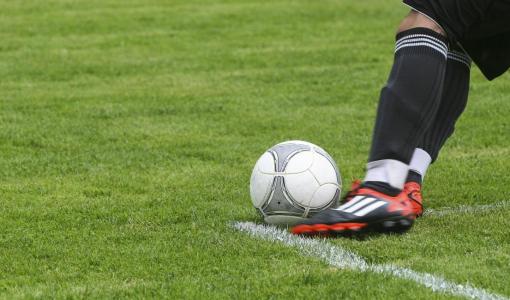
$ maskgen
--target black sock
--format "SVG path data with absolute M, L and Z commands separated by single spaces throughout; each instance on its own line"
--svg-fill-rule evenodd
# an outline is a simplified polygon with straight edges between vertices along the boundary
M 361 187 L 364 187 L 372 189 L 387 195 L 392 196 L 396 196 L 402 191 L 389 185 L 388 183 L 376 181 L 366 181 L 362 183 Z
M 449 136 L 453 133 L 455 124 L 466 106 L 468 97 L 471 59 L 459 49 L 453 49 L 448 52 L 448 57 L 445 75 L 443 91 L 439 108 L 434 121 L 427 131 L 426 131 L 417 147 L 424 149 L 430 155 L 433 162 L 437 159 L 440 150 Z
M 422 183 L 422 175 L 417 172 L 413 171 L 415 170 L 410 170 L 407 177 L 406 182 L 415 182 L 419 184 L 421 187 Z
M 414 28 L 397 34 L 397 40 L 394 63 L 386 85 L 381 92 L 376 121 L 374 130 L 369 162 L 388 159 L 397 160 L 409 165 L 414 150 L 424 133 L 430 126 L 434 119 L 440 103 L 446 66 L 447 46 L 445 37 L 427 28 Z

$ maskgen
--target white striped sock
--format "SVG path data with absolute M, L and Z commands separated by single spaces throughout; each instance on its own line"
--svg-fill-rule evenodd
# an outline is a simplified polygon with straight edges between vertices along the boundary
M 395 53 L 404 48 L 413 47 L 427 47 L 435 50 L 442 54 L 446 59 L 448 50 L 446 43 L 432 36 L 425 34 L 412 34 L 403 37 L 396 41 Z

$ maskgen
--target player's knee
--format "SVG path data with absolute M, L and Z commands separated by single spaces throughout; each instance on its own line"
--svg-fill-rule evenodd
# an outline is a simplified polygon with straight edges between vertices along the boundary
M 415 11 L 411 11 L 402 21 L 397 29 L 397 33 L 407 30 L 419 27 L 423 28 L 427 28 L 432 30 L 446 37 L 446 32 L 435 22 L 426 16 L 422 14 Z

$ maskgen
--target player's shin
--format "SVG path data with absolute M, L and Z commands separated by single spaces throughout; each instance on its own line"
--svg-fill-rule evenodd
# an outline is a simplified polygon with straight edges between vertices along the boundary
M 410 169 L 405 184 L 404 193 L 411 201 L 414 210 L 417 216 L 421 215 L 423 211 L 422 198 L 422 183 L 428 168 L 437 158 L 440 150 L 449 136 L 453 133 L 455 124 L 465 108 L 467 101 L 469 88 L 470 68 L 471 62 L 468 56 L 461 51 L 449 50 L 445 75 L 443 91 L 440 104 L 435 118 L 431 125 L 424 134 L 413 154 L 409 167 Z
M 439 152 L 447 140 L 453 133 L 456 122 L 466 107 L 469 91 L 470 71 L 471 61 L 469 57 L 460 50 L 449 50 L 448 54 L 447 65 L 445 73 L 444 86 L 440 104 L 436 115 L 431 125 L 427 130 L 418 144 L 418 148 L 423 149 L 424 152 L 430 155 L 431 163 L 435 162 L 438 157 Z M 422 180 L 425 172 L 421 172 Z
M 427 28 L 414 28 L 398 33 L 397 38 L 394 63 L 386 86 L 382 89 L 377 114 L 367 172 L 363 185 L 389 195 L 394 195 L 402 190 L 409 171 L 408 166 L 414 151 L 420 140 L 435 118 L 440 103 L 446 66 L 447 44 L 445 37 Z

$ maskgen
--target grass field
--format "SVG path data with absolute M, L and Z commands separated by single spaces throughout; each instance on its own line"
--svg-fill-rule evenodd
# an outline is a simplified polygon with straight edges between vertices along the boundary
M 280 0 L 276 1 L 92 0 L 0 1 L 0 298 L 134 298 L 283 299 L 452 298 L 412 282 L 378 274 L 335 269 L 312 257 L 304 257 L 295 249 L 251 238 L 228 225 L 233 221 L 261 221 L 251 205 L 248 192 L 249 175 L 257 158 L 270 146 L 286 139 L 302 139 L 321 145 L 336 159 L 346 183 L 363 175 L 379 91 L 386 79 L 392 61 L 394 30 L 406 10 L 397 0 L 331 1 Z M 355 252 L 374 264 L 389 263 L 472 285 L 510 297 L 510 204 L 493 209 L 423 217 L 406 235 L 372 236 L 366 240 L 338 239 L 329 242 Z M 510 167 L 510 74 L 488 83 L 474 67 L 469 106 L 425 183 L 426 206 L 435 209 L 509 201 Z

